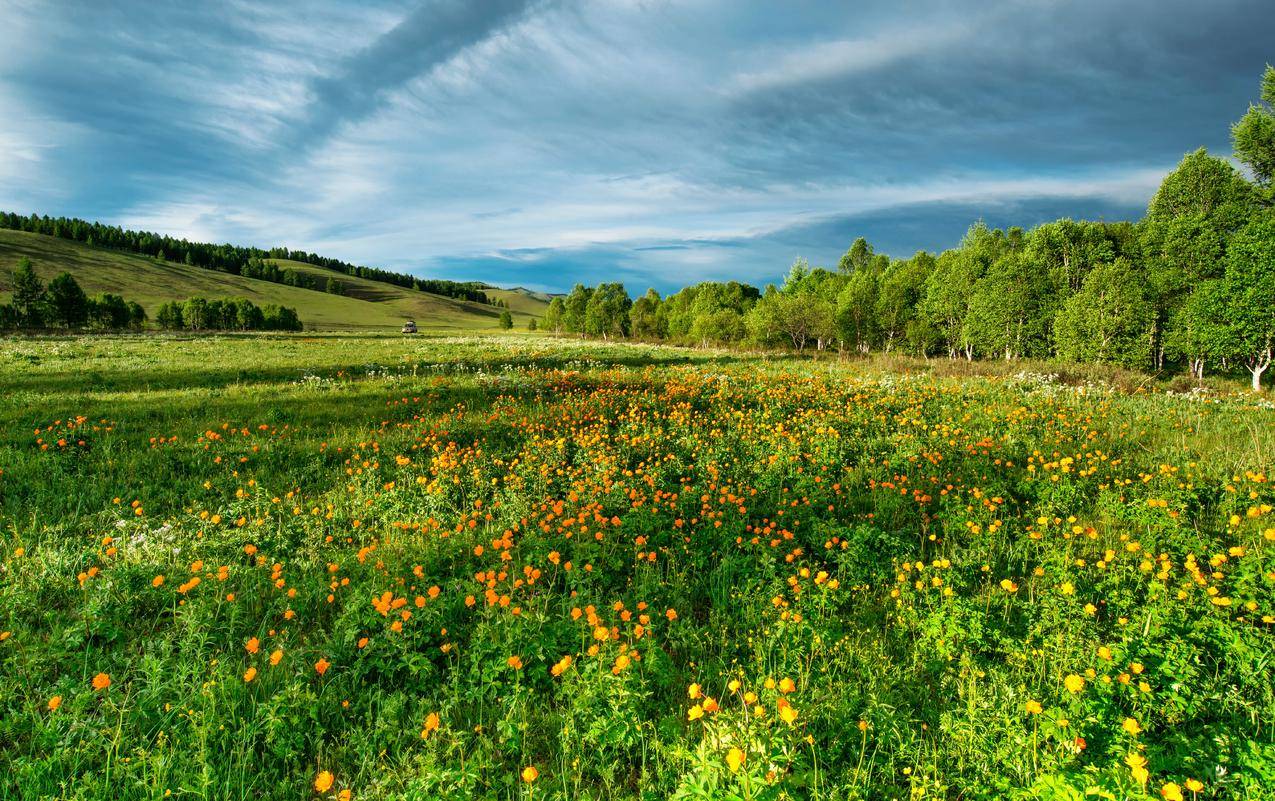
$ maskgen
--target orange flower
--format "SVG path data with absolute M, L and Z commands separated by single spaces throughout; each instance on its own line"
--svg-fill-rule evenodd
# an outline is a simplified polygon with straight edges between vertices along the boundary
M 521 777 L 523 781 L 529 784 L 535 782 L 539 775 L 538 770 L 533 766 L 526 766 L 521 773 Z
M 258 671 L 256 667 L 249 667 L 246 671 L 243 676 L 243 680 L 247 683 L 252 681 L 256 676 Z
M 440 726 L 440 719 L 437 712 L 432 712 L 427 715 L 421 734 L 422 739 L 426 738 L 433 732 L 438 730 Z
M 330 666 L 330 662 L 326 658 L 322 657 L 314 664 L 314 668 L 320 676 L 324 675 Z
M 507 661 L 507 665 L 514 670 L 521 670 L 523 667 L 523 663 L 520 657 L 516 655 L 508 657 Z
M 110 687 L 111 679 L 107 673 L 99 672 L 92 680 L 92 685 L 95 690 L 101 691 Z
M 324 770 L 318 774 L 314 781 L 314 788 L 319 793 L 325 793 L 330 789 L 334 782 L 334 777 L 331 772 Z
M 269 661 L 272 666 L 278 665 L 283 656 L 283 652 L 281 649 L 277 649 L 269 656 Z
M 256 654 L 259 650 L 259 640 L 256 636 L 252 637 L 245 643 L 245 648 L 249 654 Z
M 164 575 L 160 574 L 155 576 L 152 581 L 152 586 L 157 588 L 163 585 L 165 579 Z
M 49 700 L 47 705 L 48 711 L 56 711 L 62 703 L 62 697 L 59 695 L 54 695 Z

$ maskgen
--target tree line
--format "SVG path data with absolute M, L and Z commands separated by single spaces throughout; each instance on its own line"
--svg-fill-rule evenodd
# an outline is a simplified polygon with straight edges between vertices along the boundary
M 54 327 L 71 329 L 140 330 L 147 320 L 147 314 L 140 304 L 113 293 L 102 293 L 90 298 L 70 273 L 64 272 L 54 277 L 46 288 L 37 276 L 29 259 L 22 257 L 12 275 L 12 296 L 9 303 L 0 305 L 0 329 L 36 329 Z
M 0 329 L 43 329 L 47 328 L 142 331 L 148 320 L 147 312 L 140 304 L 113 293 L 102 293 L 90 298 L 69 272 L 60 273 L 45 286 L 35 272 L 31 261 L 23 257 L 12 274 L 12 296 L 9 303 L 0 304 Z M 209 299 L 195 297 L 182 301 L 167 302 L 158 307 L 155 324 L 166 330 L 256 330 L 301 331 L 302 325 L 295 309 L 272 304 L 261 307 L 246 299 Z
M 1275 68 L 1266 67 L 1260 100 L 1231 128 L 1236 157 L 1250 171 L 1248 175 L 1202 149 L 1190 154 L 1165 178 L 1139 222 L 1052 221 L 1033 228 L 992 229 L 980 222 L 970 228 L 958 246 L 936 255 L 922 251 L 904 260 L 878 254 L 863 237 L 856 240 L 833 268 L 813 267 L 799 259 L 781 284 L 759 289 L 739 282 L 704 282 L 662 298 L 654 289 L 633 301 L 621 284 L 576 285 L 569 295 L 552 299 L 541 328 L 603 338 L 628 337 L 681 343 L 827 349 L 855 352 L 905 352 L 919 356 L 976 359 L 1054 358 L 1066 361 L 1110 364 L 1145 370 L 1182 369 L 1201 379 L 1207 370 L 1247 369 L 1256 390 L 1275 350 Z
M 183 301 L 173 301 L 162 304 L 157 311 L 155 320 L 160 329 L 197 331 L 214 330 L 241 331 L 300 331 L 304 329 L 295 309 L 269 303 L 261 308 L 246 298 L 224 299 L 208 299 L 196 296 Z
M 12 212 L 0 212 L 0 228 L 46 235 L 106 248 L 207 269 L 321 291 L 342 294 L 339 281 L 322 278 L 289 268 L 281 268 L 267 260 L 288 260 L 324 268 L 341 274 L 469 301 L 489 304 L 484 284 L 477 282 L 458 282 L 440 279 L 423 280 L 410 275 L 377 268 L 362 266 L 300 250 L 292 250 L 285 247 L 260 248 L 198 242 L 151 232 L 131 230 L 76 218 L 23 215 Z

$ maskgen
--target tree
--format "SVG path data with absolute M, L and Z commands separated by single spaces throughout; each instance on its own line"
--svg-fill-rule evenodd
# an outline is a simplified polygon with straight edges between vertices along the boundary
M 73 276 L 66 271 L 52 278 L 47 291 L 48 307 L 53 321 L 68 328 L 81 328 L 87 323 L 89 315 L 89 299 Z
M 208 317 L 209 307 L 208 301 L 201 297 L 192 297 L 187 300 L 182 308 L 182 319 L 186 328 L 197 331 L 209 327 L 209 321 Z
M 973 251 L 961 248 L 943 252 L 937 259 L 935 268 L 927 278 L 918 313 L 935 328 L 946 348 L 949 358 L 954 359 L 962 352 L 968 361 L 973 358 L 974 344 L 966 324 L 974 289 L 987 267 Z
M 1249 166 L 1258 185 L 1270 191 L 1275 188 L 1275 103 L 1275 68 L 1268 64 L 1264 73 L 1261 86 L 1261 102 L 1252 104 L 1242 118 L 1232 126 L 1231 132 L 1235 155 L 1238 160 Z
M 529 319 L 527 326 L 527 330 L 530 332 L 534 332 L 538 330 L 538 324 L 536 318 L 533 317 Z
M 578 282 L 564 301 L 562 320 L 564 329 L 568 332 L 582 335 L 586 332 L 585 325 L 587 309 L 593 290 Z
M 1200 214 L 1221 231 L 1237 231 L 1249 218 L 1255 206 L 1253 187 L 1226 161 L 1209 155 L 1203 147 L 1184 157 L 1178 166 L 1166 176 L 1149 204 L 1147 216 L 1149 220 L 1163 220 Z
M 43 286 L 35 272 L 31 261 L 24 257 L 19 260 L 17 268 L 12 274 L 13 286 L 11 303 L 18 326 L 37 327 L 43 323 L 46 294 Z
M 925 282 L 935 265 L 934 257 L 920 250 L 913 258 L 906 260 L 896 260 L 882 273 L 876 308 L 877 317 L 883 336 L 883 346 L 887 352 L 903 339 L 909 322 L 915 315 Z
M 238 299 L 234 304 L 235 327 L 241 330 L 260 330 L 265 328 L 265 316 L 263 310 L 247 299 Z
M 561 296 L 552 298 L 546 310 L 544 321 L 544 327 L 549 330 L 555 332 L 561 332 L 564 326 L 565 304 L 564 300 Z
M 593 336 L 602 336 L 603 338 L 627 336 L 629 328 L 629 316 L 631 301 L 622 283 L 600 283 L 591 293 L 586 306 L 584 331 Z
M 144 308 L 138 303 L 134 301 L 129 301 L 127 305 L 129 316 L 128 324 L 130 329 L 137 331 L 142 330 L 147 319 L 147 314 Z
M 110 330 L 117 330 L 126 328 L 129 324 L 130 316 L 128 305 L 124 298 L 116 294 L 110 293 L 103 293 L 96 296 L 90 304 L 90 317 L 96 326 Z
M 811 342 L 830 337 L 835 323 L 835 316 L 831 302 L 808 289 L 798 289 L 794 291 L 779 291 L 770 286 L 767 291 L 747 315 L 748 328 L 754 340 L 761 344 L 769 344 L 778 339 L 786 339 L 799 353 Z
M 851 272 L 836 299 L 835 321 L 838 334 L 842 342 L 860 353 L 868 353 L 878 340 L 878 328 L 875 314 L 878 289 L 878 277 L 873 270 L 862 269 Z
M 872 246 L 862 237 L 857 237 L 851 246 L 841 258 L 838 265 L 838 269 L 841 273 L 848 274 L 867 269 L 874 255 Z
M 273 304 L 268 304 L 263 308 L 264 330 L 289 331 L 300 331 L 304 328 L 295 310 L 294 309 Z
M 1155 367 L 1162 366 L 1167 343 L 1175 334 L 1166 331 L 1194 286 L 1222 274 L 1227 239 L 1251 218 L 1257 207 L 1254 189 L 1230 164 L 1200 149 L 1185 157 L 1178 167 L 1167 175 L 1149 206 L 1147 216 L 1140 225 L 1140 236 L 1148 298 L 1155 312 L 1151 334 Z
M 508 310 L 505 310 L 500 313 L 498 320 L 499 327 L 503 330 L 510 330 L 513 326 L 512 316 Z
M 1063 298 L 1079 290 L 1088 272 L 1100 263 L 1112 263 L 1118 255 L 1118 229 L 1105 223 L 1062 219 L 1037 226 L 1027 237 L 1026 253 L 1029 260 L 1048 275 Z
M 1050 329 L 1054 312 L 1053 302 L 1056 297 L 1045 273 L 1035 268 L 1032 262 L 1021 252 L 1010 251 L 995 261 L 975 286 L 970 302 L 967 325 L 970 336 L 976 346 L 988 353 L 1001 353 L 1006 360 L 1027 356 L 1047 356 L 1050 345 Z
M 167 302 L 162 304 L 157 311 L 156 320 L 157 324 L 164 330 L 179 330 L 184 328 L 183 309 L 181 304 L 174 302 Z
M 660 314 L 661 298 L 654 288 L 649 288 L 645 294 L 632 303 L 629 314 L 629 325 L 632 336 L 641 339 L 662 339 L 666 334 L 666 320 Z
M 1154 312 L 1147 300 L 1134 265 L 1126 259 L 1119 259 L 1114 264 L 1098 266 L 1092 271 L 1079 292 L 1069 298 L 1059 312 L 1053 328 L 1058 355 L 1064 359 L 1077 362 L 1098 362 L 1140 369 L 1150 366 L 1152 347 L 1150 335 Z
M 1275 220 L 1268 217 L 1251 223 L 1235 236 L 1228 247 L 1226 271 L 1222 280 L 1223 294 L 1227 299 L 1226 318 L 1230 330 L 1227 350 L 1245 365 L 1251 373 L 1253 391 L 1259 391 L 1262 374 L 1271 365 L 1275 341 Z
M 334 278 L 330 277 L 326 279 L 325 288 L 325 292 L 329 294 L 340 295 L 344 294 L 342 284 Z
M 1168 351 L 1172 357 L 1186 360 L 1191 376 L 1197 379 L 1203 379 L 1206 365 L 1219 362 L 1228 358 L 1228 343 L 1230 339 L 1230 330 L 1226 322 L 1227 312 L 1227 300 L 1222 280 L 1208 280 L 1196 286 L 1171 321 L 1166 342 Z

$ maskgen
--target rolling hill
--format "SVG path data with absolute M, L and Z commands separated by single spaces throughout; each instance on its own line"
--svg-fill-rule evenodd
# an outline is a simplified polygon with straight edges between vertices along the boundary
M 140 303 L 152 318 L 161 303 L 196 296 L 211 298 L 244 297 L 260 305 L 274 303 L 295 308 L 308 330 L 397 330 L 406 319 L 413 319 L 422 330 L 459 333 L 497 330 L 500 308 L 408 289 L 389 284 L 351 276 L 310 264 L 280 260 L 278 266 L 337 279 L 345 294 L 336 295 L 100 248 L 74 241 L 18 231 L 0 229 L 0 295 L 6 298 L 11 288 L 11 272 L 21 257 L 28 257 L 44 282 L 64 271 L 71 273 L 87 293 L 113 292 Z M 488 294 L 508 302 L 516 329 L 524 329 L 532 316 L 541 316 L 548 303 L 541 294 L 522 289 L 491 289 Z

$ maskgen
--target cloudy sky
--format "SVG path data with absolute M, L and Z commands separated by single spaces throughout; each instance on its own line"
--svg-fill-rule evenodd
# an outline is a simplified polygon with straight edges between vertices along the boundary
M 421 275 L 563 290 L 575 281 L 623 280 L 632 292 L 730 276 L 761 284 L 781 276 L 795 256 L 831 265 L 856 235 L 897 256 L 952 246 L 973 220 L 1026 226 L 1062 216 L 1114 219 L 1139 217 L 1164 172 L 1196 146 L 1229 153 L 1228 126 L 1255 99 L 1275 20 L 1270 0 L 1135 0 L 972 2 L 748 2 L 744 0 L 419 0 L 156 3 L 151 0 L 0 0 L 0 209 L 90 218 L 204 240 L 293 247 Z

